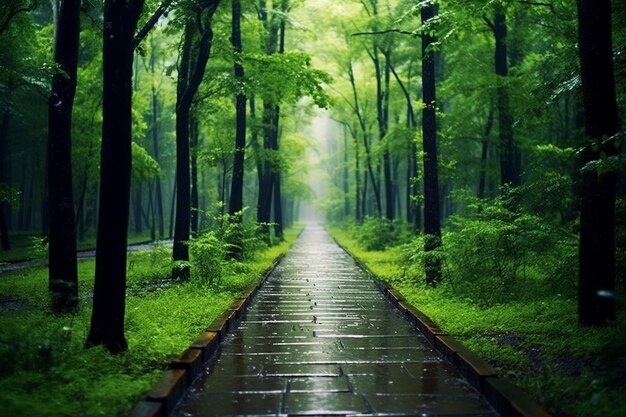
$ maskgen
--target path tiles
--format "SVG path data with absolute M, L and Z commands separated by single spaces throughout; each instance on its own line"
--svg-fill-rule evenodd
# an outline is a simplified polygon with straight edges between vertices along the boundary
M 220 350 L 218 358 L 209 365 L 205 374 L 197 380 L 174 413 L 177 417 L 238 415 L 247 416 L 291 415 L 470 416 L 498 416 L 485 399 L 447 362 L 432 347 L 420 332 L 391 307 L 368 277 L 321 227 L 308 226 L 292 249 L 268 278 L 237 328 L 230 335 Z

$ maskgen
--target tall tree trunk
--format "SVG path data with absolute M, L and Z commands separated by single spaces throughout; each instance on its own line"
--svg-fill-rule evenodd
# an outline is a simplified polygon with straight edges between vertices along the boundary
M 242 211 L 243 207 L 243 191 L 244 169 L 244 162 L 246 138 L 246 96 L 240 91 L 236 96 L 236 128 L 234 157 L 229 209 L 229 215 L 234 216 Z M 231 39 L 233 48 L 235 53 L 234 75 L 237 82 L 243 82 L 244 70 L 241 61 L 242 44 L 240 23 L 241 17 L 241 5 L 240 0 L 232 0 L 232 35 Z M 237 257 L 241 255 L 239 247 L 240 242 L 230 242 L 236 244 L 231 252 L 231 256 Z M 241 221 L 241 217 L 235 216 L 236 221 Z
M 156 162 L 160 164 L 159 137 L 159 127 L 158 123 L 159 113 L 159 108 L 158 97 L 154 83 L 152 86 L 151 107 L 151 127 L 153 150 L 153 155 Z M 161 185 L 161 180 L 158 175 L 155 179 L 156 214 L 158 223 L 158 235 L 161 240 L 164 236 L 164 220 L 163 201 Z M 151 57 L 150 64 L 151 66 L 151 72 L 155 74 L 155 55 L 153 50 Z
M 377 211 L 377 215 L 382 215 L 382 206 L 379 187 L 375 177 L 371 159 L 369 133 L 364 116 L 361 111 L 355 77 L 351 60 L 348 64 L 348 72 L 350 83 L 352 88 L 354 104 L 354 108 L 361 131 L 364 145 L 367 172 L 372 183 L 372 187 L 374 194 Z M 365 208 L 367 197 L 367 193 L 363 192 L 363 202 Z M 363 216 L 365 216 L 365 210 L 362 210 Z
M 485 194 L 486 177 L 487 165 L 487 161 L 489 145 L 489 137 L 493 126 L 494 116 L 493 106 L 491 106 L 489 112 L 485 128 L 483 135 L 481 150 L 480 169 L 478 190 L 477 194 L 479 199 L 483 199 Z
M 3 114 L 2 118 L 0 121 L 0 185 L 4 184 L 8 186 L 6 179 L 6 172 L 8 170 L 6 162 L 8 161 L 6 150 L 6 146 L 8 135 L 8 130 L 10 118 L 10 113 L 9 109 L 6 109 Z M 6 215 L 8 208 L 8 204 L 4 203 L 0 198 L 0 241 L 2 250 L 7 251 L 11 250 L 8 232 L 8 225 Z M 12 91 L 10 87 L 8 91 Z
M 96 256 L 96 267 L 93 306 L 90 331 L 86 342 L 87 346 L 102 345 L 111 352 L 118 352 L 128 349 L 124 333 L 126 278 L 127 238 L 131 176 L 132 104 L 133 39 L 137 23 L 143 7 L 143 0 L 105 0 L 104 8 L 103 87 L 103 122 L 99 217 Z
M 49 239 L 49 289 L 51 293 L 53 310 L 60 313 L 74 311 L 78 308 L 78 279 L 76 249 L 76 231 L 72 179 L 71 148 L 72 113 L 77 80 L 78 55 L 80 26 L 80 0 L 57 0 L 55 10 L 55 35 L 54 58 L 61 72 L 54 75 L 49 103 L 48 174 L 48 187 L 50 220 Z
M 199 214 L 200 216 L 199 207 L 198 174 L 198 165 L 197 161 L 199 137 L 199 125 L 197 120 L 192 116 L 190 141 L 191 149 L 191 230 L 193 235 L 197 235 L 199 228 Z
M 521 183 L 521 153 L 518 144 L 514 138 L 513 125 L 513 117 L 511 109 L 509 91 L 505 81 L 508 76 L 507 35 L 506 13 L 501 7 L 495 13 L 493 25 L 493 29 L 495 40 L 495 73 L 499 77 L 497 91 L 498 116 L 499 128 L 501 185 L 519 186 Z
M 191 62 L 191 50 L 196 26 L 194 20 L 188 19 L 184 30 L 178 74 L 176 116 L 176 181 L 177 185 L 175 225 L 174 232 L 173 261 L 189 261 L 189 251 L 187 243 L 190 237 L 190 156 L 189 133 L 190 114 L 191 100 L 183 102 L 183 98 L 188 87 Z M 183 267 L 175 267 L 172 275 L 179 279 L 189 279 L 189 266 Z
M 424 231 L 426 235 L 425 244 L 425 252 L 436 250 L 441 244 L 439 192 L 437 150 L 436 98 L 435 55 L 430 46 L 436 42 L 436 36 L 426 31 L 422 36 L 422 70 L 423 100 L 424 106 L 422 114 L 424 181 Z M 437 257 L 427 256 L 425 264 L 426 282 L 435 286 L 441 279 L 441 261 Z M 436 17 L 438 12 L 436 4 L 428 4 L 421 9 L 421 20 L 423 26 Z
M 189 261 L 189 251 L 186 242 L 190 237 L 191 206 L 190 174 L 190 145 L 189 141 L 190 127 L 190 113 L 193 99 L 204 76 L 206 65 L 210 56 L 213 36 L 212 19 L 220 0 L 213 0 L 205 4 L 206 10 L 201 35 L 198 42 L 196 55 L 192 57 L 193 34 L 197 32 L 199 23 L 192 19 L 186 23 L 182 49 L 181 64 L 179 70 L 179 78 L 177 94 L 176 119 L 176 147 L 177 151 L 176 176 L 177 185 L 176 206 L 176 217 L 174 237 L 173 256 L 174 261 Z M 174 276 L 181 279 L 189 278 L 189 268 L 185 267 L 174 269 Z M 199 15 L 205 10 L 198 10 Z
M 599 325 L 615 318 L 615 301 L 614 297 L 615 277 L 615 223 L 616 173 L 613 169 L 591 168 L 583 168 L 580 223 L 579 267 L 579 293 L 578 306 L 579 322 L 584 325 Z M 582 156 L 582 164 L 600 161 L 604 158 L 616 157 L 620 152 L 619 123 L 614 79 L 611 22 L 611 0 L 578 0 L 579 46 L 584 105 L 586 142 Z

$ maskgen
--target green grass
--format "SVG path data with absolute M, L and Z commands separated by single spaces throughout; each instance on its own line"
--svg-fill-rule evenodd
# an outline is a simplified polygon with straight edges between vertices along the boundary
M 45 256 L 36 244 L 41 241 L 41 235 L 36 233 L 16 233 L 9 236 L 11 246 L 11 250 L 5 251 L 0 249 L 0 263 L 18 262 L 44 258 Z M 141 234 L 129 233 L 128 240 L 128 244 L 150 241 L 150 233 L 147 231 Z M 79 251 L 95 249 L 96 243 L 96 238 L 92 236 L 82 241 L 77 242 L 77 248 Z
M 165 278 L 172 265 L 162 257 L 170 252 L 165 247 L 142 253 L 134 253 L 129 256 L 128 291 L 126 310 L 126 334 L 129 345 L 129 351 L 113 356 L 100 348 L 83 349 L 83 345 L 88 331 L 91 311 L 90 296 L 93 289 L 94 262 L 90 260 L 79 263 L 81 306 L 79 314 L 68 316 L 56 316 L 50 313 L 47 289 L 47 269 L 33 268 L 0 276 L 0 386 L 0 414 L 10 416 L 122 416 L 127 414 L 133 406 L 160 377 L 168 362 L 180 354 L 214 319 L 218 317 L 245 291 L 255 286 L 262 272 L 268 268 L 279 255 L 286 252 L 295 240 L 298 230 L 287 230 L 285 242 L 265 250 L 243 266 L 229 268 L 219 288 L 198 285 L 195 280 L 182 284 L 171 284 Z
M 577 323 L 577 306 L 574 298 L 547 290 L 538 291 L 536 286 L 520 283 L 529 287 L 517 290 L 522 296 L 505 302 L 483 306 L 468 298 L 460 296 L 446 283 L 434 288 L 423 285 L 423 276 L 415 276 L 415 267 L 408 272 L 401 248 L 391 248 L 383 252 L 369 252 L 361 248 L 353 234 L 339 228 L 330 228 L 331 234 L 376 275 L 400 291 L 407 300 L 432 318 L 445 330 L 498 368 L 500 374 L 511 379 L 534 397 L 556 416 L 626 416 L 625 377 L 626 369 L 626 315 L 623 296 L 619 299 L 617 320 L 611 325 L 600 328 L 581 328 Z

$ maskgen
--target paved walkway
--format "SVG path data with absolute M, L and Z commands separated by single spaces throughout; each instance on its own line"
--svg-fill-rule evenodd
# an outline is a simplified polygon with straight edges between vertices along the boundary
M 223 415 L 416 415 L 493 416 L 497 415 L 484 399 L 446 362 L 433 349 L 423 336 L 390 306 L 366 275 L 320 226 L 308 226 L 296 244 L 270 276 L 250 307 L 242 322 L 223 346 L 219 359 L 209 367 L 209 372 L 196 383 L 174 414 L 179 417 Z

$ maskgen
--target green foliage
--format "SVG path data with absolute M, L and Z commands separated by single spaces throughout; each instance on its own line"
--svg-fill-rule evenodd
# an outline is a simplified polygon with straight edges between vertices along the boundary
M 377 217 L 366 217 L 361 225 L 354 226 L 353 233 L 360 246 L 369 251 L 376 250 L 382 250 L 388 247 L 396 246 L 406 241 L 410 235 L 406 225 L 400 220 L 396 220 L 392 221 L 385 218 Z
M 226 256 L 228 252 L 226 243 L 216 235 L 215 231 L 208 231 L 192 239 L 189 244 L 191 260 L 192 274 L 193 280 L 210 286 L 219 285 L 221 284 L 223 272 L 223 265 L 226 261 Z
M 84 349 L 84 343 L 90 323 L 94 267 L 94 261 L 79 262 L 80 312 L 74 315 L 55 315 L 50 313 L 46 268 L 36 268 L 3 274 L 0 287 L 0 400 L 3 415 L 36 417 L 99 416 L 125 416 L 161 376 L 169 361 L 181 353 L 211 322 L 222 314 L 239 297 L 257 283 L 260 276 L 280 254 L 285 253 L 294 241 L 298 230 L 286 230 L 286 242 L 258 253 L 255 262 L 248 262 L 246 272 L 229 270 L 225 273 L 222 287 L 207 288 L 194 282 L 162 284 L 171 270 L 171 249 L 161 245 L 150 251 L 130 253 L 128 265 L 128 294 L 126 300 L 126 334 L 129 345 L 129 351 L 113 356 L 102 348 Z

